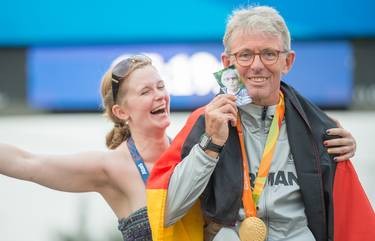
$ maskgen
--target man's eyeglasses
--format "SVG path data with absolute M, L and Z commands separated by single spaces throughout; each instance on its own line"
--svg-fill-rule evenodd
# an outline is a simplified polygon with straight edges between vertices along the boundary
M 279 57 L 280 53 L 287 53 L 290 51 L 282 51 L 274 49 L 264 49 L 259 52 L 260 53 L 255 53 L 254 51 L 247 49 L 234 53 L 233 54 L 229 54 L 234 56 L 238 64 L 243 67 L 247 67 L 251 65 L 252 64 L 254 60 L 256 55 L 259 55 L 260 59 L 264 65 L 271 65 L 276 63 Z
M 112 90 L 113 98 L 114 102 L 116 102 L 119 89 L 122 80 L 129 74 L 129 70 L 133 68 L 135 64 L 140 64 L 142 65 L 151 64 L 152 62 L 150 58 L 144 55 L 135 55 L 121 61 L 117 64 L 116 64 L 112 70 L 112 82 L 111 80 L 112 86 Z

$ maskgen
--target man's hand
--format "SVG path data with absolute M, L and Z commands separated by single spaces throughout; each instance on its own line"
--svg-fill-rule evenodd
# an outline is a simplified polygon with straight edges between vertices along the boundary
M 228 94 L 222 94 L 217 96 L 206 106 L 205 111 L 205 131 L 207 135 L 211 137 L 213 143 L 221 146 L 225 144 L 229 134 L 228 121 L 234 126 L 236 125 L 237 117 L 237 112 L 238 110 L 235 102 L 236 98 L 234 95 Z

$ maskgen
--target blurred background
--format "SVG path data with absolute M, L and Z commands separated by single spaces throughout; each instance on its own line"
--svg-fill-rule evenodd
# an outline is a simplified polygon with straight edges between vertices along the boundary
M 285 18 L 292 35 L 292 47 L 297 53 L 295 66 L 285 79 L 305 96 L 339 120 L 357 139 L 358 148 L 353 162 L 367 194 L 374 207 L 375 200 L 375 176 L 375 152 L 371 140 L 375 134 L 375 2 L 371 0 L 260 1 L 191 0 L 186 2 L 172 1 L 80 0 L 50 1 L 2 0 L 0 4 L 0 140 L 39 153 L 68 153 L 94 149 L 105 150 L 104 137 L 111 126 L 101 115 L 99 86 L 101 77 L 111 64 L 122 56 L 140 53 L 149 54 L 164 78 L 171 96 L 172 125 L 167 131 L 172 138 L 182 125 L 191 110 L 208 102 L 218 90 L 212 73 L 221 68 L 220 55 L 223 49 L 221 43 L 227 17 L 233 9 L 248 4 L 264 4 L 276 7 Z M 99 195 L 93 193 L 83 194 L 62 193 L 0 175 L 0 241 L 7 241 L 72 241 L 121 240 L 115 216 Z

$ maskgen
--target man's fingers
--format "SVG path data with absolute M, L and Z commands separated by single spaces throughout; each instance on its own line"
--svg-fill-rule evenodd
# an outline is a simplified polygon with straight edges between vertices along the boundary
M 237 114 L 237 110 L 236 106 L 234 106 L 230 104 L 226 104 L 224 105 L 219 108 L 218 109 L 218 110 L 220 113 L 231 114 L 236 116 Z

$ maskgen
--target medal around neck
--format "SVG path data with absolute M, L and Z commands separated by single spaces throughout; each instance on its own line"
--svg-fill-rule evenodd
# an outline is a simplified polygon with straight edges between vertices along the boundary
M 228 67 L 214 73 L 215 78 L 217 81 L 222 91 L 223 92 L 227 94 L 232 94 L 236 96 L 237 98 L 236 102 L 237 106 L 240 106 L 245 105 L 252 102 L 251 98 L 248 94 L 247 90 L 243 83 L 243 82 L 240 78 L 240 76 L 234 65 L 232 65 Z
M 241 241 L 263 241 L 266 239 L 267 233 L 267 228 L 265 224 L 260 218 L 256 217 L 247 217 L 241 224 L 239 230 L 239 236 Z

